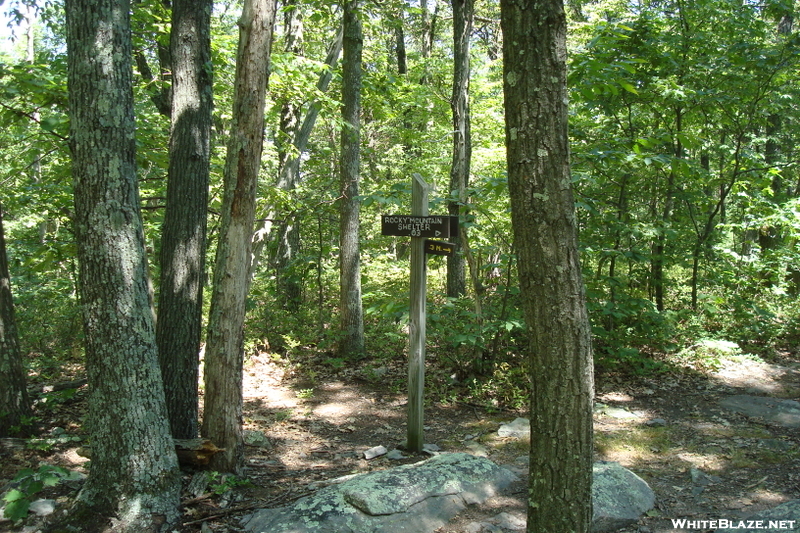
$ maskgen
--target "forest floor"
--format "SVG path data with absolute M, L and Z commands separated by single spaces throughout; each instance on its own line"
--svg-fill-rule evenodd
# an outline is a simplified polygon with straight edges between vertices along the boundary
M 646 480 L 656 493 L 656 508 L 624 532 L 655 533 L 684 531 L 673 527 L 673 519 L 707 520 L 738 519 L 800 496 L 800 430 L 771 425 L 723 409 L 717 402 L 726 395 L 745 394 L 800 399 L 800 362 L 796 354 L 777 355 L 768 363 L 752 357 L 721 359 L 719 367 L 701 372 L 685 370 L 645 377 L 599 373 L 596 382 L 596 401 L 613 408 L 614 417 L 598 412 L 595 417 L 596 459 L 619 462 Z M 348 474 L 383 469 L 424 458 L 420 457 L 364 459 L 363 451 L 381 444 L 391 451 L 405 441 L 405 397 L 402 389 L 405 373 L 402 362 L 364 371 L 355 367 L 311 375 L 292 371 L 290 365 L 266 355 L 250 357 L 245 366 L 245 427 L 248 437 L 246 479 L 215 479 L 201 496 L 185 495 L 182 532 L 241 531 L 240 517 L 259 508 L 279 507 L 312 492 L 322 482 Z M 426 406 L 426 442 L 436 444 L 443 451 L 483 454 L 525 477 L 528 441 L 497 436 L 499 426 L 527 413 L 479 407 L 457 402 Z M 75 394 L 37 407 L 45 434 L 25 444 L 0 446 L 0 487 L 4 486 L 23 468 L 37 468 L 42 464 L 60 465 L 74 471 L 83 472 L 87 459 L 79 455 L 86 387 Z M 526 488 L 522 480 L 500 496 L 468 509 L 436 533 L 464 533 L 471 523 L 483 522 L 504 512 L 524 517 Z M 57 511 L 47 519 L 31 516 L 20 525 L 0 520 L 0 531 L 36 532 L 44 522 L 65 511 L 75 494 L 75 485 L 61 484 L 36 496 L 57 500 Z M 187 485 L 193 472 L 185 471 Z

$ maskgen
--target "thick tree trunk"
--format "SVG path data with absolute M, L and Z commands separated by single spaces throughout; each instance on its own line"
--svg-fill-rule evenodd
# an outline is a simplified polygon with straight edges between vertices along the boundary
M 472 32 L 473 10 L 473 0 L 452 0 L 454 21 L 454 72 L 451 104 L 453 123 L 453 155 L 450 176 L 450 201 L 448 209 L 450 215 L 458 216 L 463 214 L 471 163 L 471 127 L 469 105 L 470 57 L 470 39 Z M 451 236 L 450 240 L 462 249 L 461 252 L 447 257 L 447 296 L 458 297 L 465 293 L 466 286 L 465 263 L 461 235 Z
M 0 437 L 7 437 L 13 434 L 25 434 L 26 418 L 31 416 L 31 407 L 27 392 L 25 372 L 20 349 L 11 289 L 10 275 L 4 235 L 2 205 L 0 205 Z
M 531 432 L 528 532 L 589 532 L 591 521 L 593 367 L 589 325 L 578 254 L 576 222 L 570 172 L 567 127 L 566 58 L 566 20 L 562 0 L 501 0 L 501 20 L 504 37 L 504 80 L 507 156 L 515 246 L 519 256 L 519 272 L 522 300 L 530 338 Z
M 364 334 L 361 292 L 359 231 L 360 202 L 358 198 L 360 167 L 360 117 L 361 63 L 363 40 L 358 1 L 349 0 L 344 3 L 342 97 L 343 97 L 340 171 L 341 175 L 340 222 L 340 315 L 341 339 L 338 352 L 345 358 L 362 356 L 364 350 Z
M 80 497 L 81 504 L 121 520 L 119 531 L 171 531 L 179 517 L 180 474 L 170 433 L 156 349 L 136 173 L 129 6 L 128 0 L 70 0 L 66 1 L 70 124 L 75 204 L 75 233 L 79 266 L 79 290 L 86 340 L 86 365 L 90 391 L 88 424 L 93 450 L 90 474 Z
M 275 0 L 246 0 L 241 18 L 234 93 L 233 116 L 224 175 L 224 190 L 219 241 L 215 260 L 214 279 L 205 358 L 205 398 L 202 434 L 224 450 L 212 458 L 210 468 L 220 471 L 238 473 L 243 465 L 242 418 L 242 376 L 245 306 L 250 280 L 251 248 L 255 214 L 256 189 L 263 145 L 265 99 L 276 5 Z
M 189 439 L 196 437 L 198 432 L 198 380 L 199 348 L 201 340 L 204 284 L 212 102 L 212 85 L 210 35 L 210 15 L 213 4 L 207 0 L 174 0 L 172 11 L 171 55 L 173 64 L 172 127 L 170 142 L 170 160 L 165 217 L 162 232 L 160 255 L 161 272 L 159 292 L 158 318 L 156 335 L 172 434 L 174 438 Z

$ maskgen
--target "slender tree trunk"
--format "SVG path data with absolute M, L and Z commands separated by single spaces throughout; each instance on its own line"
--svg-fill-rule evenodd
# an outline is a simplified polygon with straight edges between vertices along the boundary
M 172 128 L 170 142 L 170 159 L 165 216 L 162 231 L 160 255 L 161 273 L 156 336 L 171 428 L 173 437 L 183 439 L 196 438 L 198 431 L 198 380 L 199 350 L 202 331 L 203 295 L 206 244 L 212 102 L 212 85 L 210 35 L 210 15 L 213 4 L 207 0 L 173 0 L 171 51 L 173 65 L 172 114 Z
M 360 155 L 361 67 L 363 40 L 358 0 L 347 0 L 344 5 L 343 75 L 342 88 L 343 107 L 342 112 L 341 152 L 340 171 L 341 176 L 340 223 L 340 324 L 342 337 L 339 348 L 340 355 L 347 358 L 361 356 L 364 351 L 364 332 L 361 293 L 359 230 L 360 203 L 359 198 Z
M 281 104 L 279 134 L 276 143 L 278 152 L 279 174 L 288 161 L 294 156 L 293 151 L 295 134 L 300 129 L 301 109 L 293 100 L 287 98 Z M 285 0 L 283 17 L 284 37 L 284 52 L 296 56 L 303 56 L 304 29 L 302 12 L 296 0 Z
M 501 21 L 504 37 L 504 81 L 507 155 L 514 241 L 519 257 L 519 273 L 522 301 L 529 333 L 531 396 L 531 442 L 528 516 L 527 529 L 529 533 L 569 532 L 584 533 L 590 530 L 592 514 L 592 423 L 593 369 L 590 331 L 578 254 L 576 221 L 570 172 L 567 126 L 566 55 L 566 19 L 562 0 L 501 0 Z
M 767 119 L 766 133 L 767 139 L 764 156 L 765 162 L 768 166 L 772 166 L 779 162 L 783 151 L 779 137 L 783 128 L 783 117 L 776 113 L 770 115 Z M 780 37 L 788 38 L 792 33 L 794 15 L 791 3 L 782 4 L 778 2 L 772 2 L 772 9 L 776 8 L 777 22 L 777 32 Z M 785 244 L 785 239 L 779 227 L 765 227 L 759 233 L 759 242 L 763 252 L 770 252 Z M 772 182 L 772 194 L 771 201 L 777 205 L 783 204 L 791 195 L 791 190 L 785 186 L 782 172 L 774 172 Z M 788 264 L 787 269 L 786 279 L 790 293 L 796 295 L 800 292 L 800 287 L 797 282 L 800 278 L 800 266 Z M 769 280 L 769 274 L 765 271 L 764 277 Z
M 671 220 L 674 203 L 676 170 L 670 170 L 664 195 L 664 203 L 660 219 L 660 229 L 653 247 L 651 262 L 651 281 L 657 310 L 661 313 L 665 308 L 665 293 L 666 277 L 665 272 L 667 241 L 666 230 Z M 683 109 L 678 106 L 675 110 L 676 132 L 682 132 Z M 684 154 L 681 140 L 676 140 L 674 154 L 676 158 L 682 158 Z
M 171 106 L 172 102 L 172 74 L 173 70 L 169 35 L 163 31 L 156 33 L 154 43 L 144 40 L 145 45 L 143 49 L 134 49 L 134 59 L 137 69 L 147 83 L 147 90 L 154 105 L 161 115 L 170 118 L 172 114 Z M 155 55 L 157 59 L 158 74 L 154 73 L 150 66 L 148 57 L 152 56 L 152 49 L 147 50 L 151 46 L 155 48 Z M 139 4 L 145 4 L 144 0 L 130 0 L 136 10 Z M 169 9 L 171 0 L 159 0 L 164 8 Z
M 406 80 L 408 76 L 408 60 L 406 44 L 405 17 L 405 6 L 401 6 L 396 15 L 397 19 L 395 22 L 395 53 L 397 64 L 397 73 Z M 399 132 L 405 154 L 412 154 L 414 148 L 412 140 L 415 136 L 414 130 L 413 111 L 411 107 L 408 107 L 402 111 L 403 121 L 402 131 Z M 401 173 L 405 170 L 400 169 Z
M 421 17 L 420 21 L 421 25 L 420 32 L 420 50 L 422 59 L 427 60 L 430 56 L 431 29 L 430 14 L 428 4 L 428 0 L 420 0 L 420 13 Z M 422 80 L 420 84 L 426 84 L 427 80 Z
M 299 250 L 300 236 L 296 210 L 283 215 L 281 224 L 275 263 L 276 291 L 284 309 L 295 312 L 299 309 L 302 292 L 302 286 L 299 278 L 292 273 L 292 267 Z M 288 191 L 295 191 L 299 177 L 299 173 L 288 172 L 284 173 L 283 169 L 297 155 L 293 152 L 295 137 L 300 128 L 302 116 L 301 106 L 288 99 L 282 103 L 279 128 L 280 132 L 278 145 L 279 173 L 278 186 Z M 284 49 L 287 53 L 297 56 L 303 56 L 303 19 L 301 10 L 295 0 L 286 0 L 284 10 Z
M 473 0 L 452 0 L 454 23 L 454 71 L 451 104 L 453 123 L 453 153 L 450 177 L 450 194 L 451 200 L 448 205 L 448 211 L 451 216 L 459 216 L 465 213 L 464 206 L 467 200 L 466 195 L 471 163 L 471 126 L 469 104 L 470 60 L 470 38 L 472 33 L 473 11 Z M 458 297 L 464 294 L 466 289 L 465 260 L 463 250 L 447 257 L 447 296 Z M 461 235 L 451 236 L 451 240 L 459 249 L 462 242 Z
M 28 397 L 26 385 L 26 377 L 20 348 L 11 288 L 10 276 L 3 224 L 3 216 L 2 205 L 0 205 L 0 437 L 7 437 L 13 434 L 25 434 L 26 418 L 32 415 L 30 402 Z
M 296 311 L 300 304 L 302 293 L 302 282 L 293 276 L 291 270 L 300 248 L 300 234 L 296 213 L 290 213 L 286 218 L 279 240 L 277 268 L 277 276 L 278 293 L 282 295 L 287 307 Z M 278 187 L 292 192 L 301 182 L 300 163 L 302 155 L 305 151 L 321 107 L 320 102 L 314 101 L 309 105 L 303 118 L 300 108 L 296 110 L 296 118 L 292 127 L 286 129 L 291 139 L 291 154 L 284 159 L 280 169 Z M 341 53 L 342 45 L 342 32 L 340 28 L 329 48 L 325 61 L 328 68 L 321 72 L 317 84 L 317 89 L 322 92 L 327 92 L 332 77 L 331 73 Z
M 118 531 L 172 531 L 179 518 L 180 473 L 169 427 L 156 346 L 137 182 L 131 59 L 130 6 L 127 0 L 66 0 L 70 124 L 75 204 L 75 234 L 79 264 L 79 294 L 83 315 L 86 343 L 86 366 L 90 390 L 88 424 L 92 445 L 91 472 L 80 495 L 80 505 L 120 519 Z
M 408 74 L 407 59 L 407 53 L 405 39 L 405 31 L 404 27 L 405 21 L 405 10 L 401 7 L 396 14 L 397 19 L 395 22 L 395 52 L 398 74 L 404 76 Z
M 209 468 L 225 472 L 240 472 L 243 465 L 242 418 L 242 376 L 245 306 L 250 281 L 251 247 L 255 215 L 256 189 L 263 145 L 265 101 L 273 29 L 276 10 L 275 0 L 246 0 L 239 23 L 240 30 L 233 103 L 233 123 L 231 128 L 224 174 L 224 190 L 219 239 L 215 262 L 214 279 L 205 358 L 205 398 L 202 434 L 226 451 L 214 455 Z
M 322 104 L 318 101 L 314 101 L 309 105 L 299 129 L 293 132 L 293 154 L 288 156 L 280 168 L 277 187 L 290 191 L 300 183 L 300 161 L 302 155 L 305 151 Z M 342 32 L 340 28 L 329 48 L 325 62 L 328 67 L 321 72 L 317 83 L 317 89 L 321 92 L 326 92 L 332 78 L 332 70 L 338 61 L 342 46 Z M 278 215 L 274 208 L 267 208 L 267 214 L 263 225 L 256 230 L 253 237 L 253 269 L 257 267 L 265 245 L 272 231 L 273 222 Z

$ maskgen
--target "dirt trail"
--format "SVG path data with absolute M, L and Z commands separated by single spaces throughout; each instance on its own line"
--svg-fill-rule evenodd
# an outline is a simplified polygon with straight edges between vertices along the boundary
M 800 430 L 764 423 L 719 407 L 719 398 L 737 394 L 766 395 L 797 400 L 800 389 L 800 364 L 788 360 L 779 365 L 746 358 L 728 359 L 715 373 L 674 373 L 645 379 L 604 375 L 598 377 L 596 400 L 607 408 L 598 409 L 595 417 L 596 459 L 617 461 L 645 479 L 657 494 L 656 509 L 625 532 L 654 533 L 683 531 L 673 528 L 672 519 L 737 519 L 800 496 Z M 247 433 L 247 476 L 252 486 L 238 486 L 224 498 L 212 494 L 186 505 L 183 532 L 239 531 L 239 517 L 249 508 L 276 507 L 309 493 L 326 480 L 349 474 L 387 468 L 424 457 L 364 459 L 363 451 L 381 444 L 391 451 L 405 441 L 405 398 L 390 385 L 403 382 L 390 368 L 380 381 L 363 379 L 356 370 L 348 370 L 310 382 L 286 374 L 285 366 L 265 356 L 251 358 L 245 368 L 245 429 Z M 497 437 L 498 426 L 526 413 L 503 411 L 488 413 L 479 407 L 459 404 L 426 406 L 426 440 L 446 451 L 478 452 L 524 476 L 527 472 L 527 441 Z M 504 494 L 468 510 L 436 533 L 462 533 L 476 529 L 474 524 L 504 512 L 524 517 L 526 489 L 522 481 Z M 39 452 L 29 450 L 3 451 L 0 480 L 9 480 L 18 469 L 44 461 L 80 471 L 85 460 L 77 454 L 77 445 L 64 444 Z M 47 423 L 65 429 L 67 434 L 79 434 L 83 407 L 80 393 L 74 401 L 50 412 Z M 64 509 L 74 493 L 51 494 Z M 22 531 L 0 522 L 0 530 Z M 226 504 L 242 511 L 236 513 L 221 507 Z

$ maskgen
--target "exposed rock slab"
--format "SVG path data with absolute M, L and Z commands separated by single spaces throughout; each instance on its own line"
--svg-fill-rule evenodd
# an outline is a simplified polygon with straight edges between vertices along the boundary
M 615 462 L 596 462 L 593 467 L 593 483 L 592 488 L 593 508 L 592 533 L 604 533 L 613 531 L 635 524 L 643 514 L 654 507 L 655 495 L 647 483 L 638 476 Z M 509 533 L 525 530 L 525 517 L 504 513 L 493 518 L 484 521 L 470 523 L 467 529 L 467 533 Z
M 617 530 L 634 523 L 645 513 L 654 507 L 655 499 L 655 494 L 646 482 L 638 476 L 615 462 L 596 462 L 593 467 L 593 484 L 592 488 L 593 504 L 593 514 L 592 529 L 593 533 L 603 533 Z
M 510 532 L 525 531 L 526 527 L 526 519 L 525 515 L 506 513 L 501 513 L 496 516 L 481 522 L 472 522 L 466 526 L 465 533 L 503 533 Z
M 722 407 L 745 415 L 749 417 L 761 419 L 766 422 L 789 428 L 800 428 L 800 403 L 792 400 L 774 398 L 761 396 L 741 395 L 733 395 L 722 399 L 719 403 Z
M 468 504 L 481 503 L 498 492 L 518 478 L 510 472 L 496 465 L 487 459 L 466 454 L 440 454 L 423 462 L 357 476 L 337 485 L 327 487 L 286 507 L 261 510 L 243 520 L 245 530 L 261 533 L 420 533 L 437 529 L 463 510 Z

